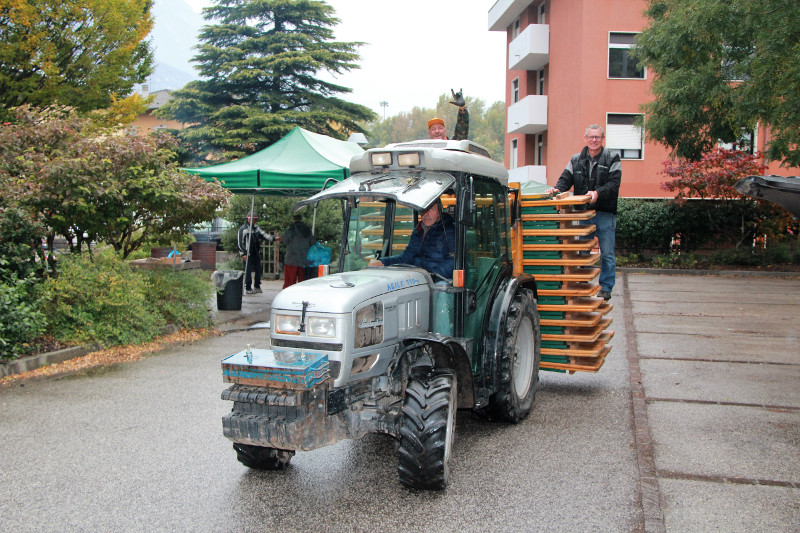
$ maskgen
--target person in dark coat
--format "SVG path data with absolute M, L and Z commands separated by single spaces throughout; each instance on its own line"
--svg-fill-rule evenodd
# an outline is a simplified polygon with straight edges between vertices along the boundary
M 441 203 L 437 201 L 421 213 L 419 222 L 410 237 L 409 242 L 404 251 L 397 255 L 371 261 L 368 266 L 388 266 L 402 263 L 424 268 L 430 272 L 438 274 L 447 279 L 451 279 L 454 266 L 455 240 L 455 224 L 453 218 L 448 214 L 442 212 Z
M 599 280 L 601 289 L 597 295 L 609 301 L 615 282 L 615 237 L 618 196 L 621 182 L 621 163 L 619 154 L 610 152 L 604 148 L 604 130 L 599 124 L 591 124 L 585 130 L 586 146 L 571 158 L 555 186 L 547 191 L 554 195 L 565 192 L 574 187 L 574 195 L 590 195 L 588 209 L 595 210 L 595 215 L 588 221 L 597 227 L 593 235 L 597 235 L 601 256 L 601 270 Z
M 237 242 L 239 253 L 243 260 L 245 272 L 245 288 L 247 294 L 251 294 L 262 293 L 261 284 L 261 275 L 262 271 L 261 260 L 261 244 L 266 241 L 270 242 L 274 240 L 274 236 L 268 234 L 256 225 L 257 215 L 253 214 L 252 216 L 248 216 L 245 223 L 238 229 Z M 255 274 L 251 282 L 251 273 Z
M 304 281 L 305 277 L 304 272 L 308 251 L 313 242 L 313 236 L 311 231 L 303 221 L 301 215 L 298 214 L 293 216 L 293 222 L 281 236 L 281 240 L 286 246 L 286 253 L 284 261 L 284 289 L 298 282 Z

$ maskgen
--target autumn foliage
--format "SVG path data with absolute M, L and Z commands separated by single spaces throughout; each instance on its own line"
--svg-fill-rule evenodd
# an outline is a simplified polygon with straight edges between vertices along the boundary
M 767 227 L 773 228 L 778 227 L 786 228 L 789 224 L 789 213 L 771 203 L 757 200 L 741 194 L 734 188 L 734 184 L 741 178 L 752 175 L 763 175 L 766 169 L 761 154 L 751 154 L 737 150 L 717 149 L 704 155 L 699 161 L 673 160 L 665 161 L 662 174 L 672 179 L 663 183 L 661 188 L 675 194 L 675 199 L 680 203 L 695 199 L 702 200 L 704 219 L 700 222 L 707 224 L 721 236 L 725 236 L 738 247 L 753 240 L 754 235 L 767 232 Z M 736 214 L 737 224 L 722 223 L 713 210 L 719 205 Z
M 47 241 L 51 250 L 56 235 L 64 236 L 74 253 L 90 249 L 92 243 L 102 242 L 110 245 L 124 257 L 154 238 L 178 238 L 187 226 L 212 219 L 215 211 L 227 201 L 228 193 L 217 183 L 210 183 L 181 171 L 174 160 L 175 139 L 165 134 L 145 137 L 128 134 L 123 128 L 104 128 L 64 107 L 52 107 L 43 110 L 24 106 L 14 110 L 15 122 L 0 125 L 0 202 L 24 209 L 48 228 Z

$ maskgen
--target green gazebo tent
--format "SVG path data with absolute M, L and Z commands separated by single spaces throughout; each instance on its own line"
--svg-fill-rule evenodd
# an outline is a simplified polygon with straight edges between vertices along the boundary
M 276 142 L 263 150 L 235 161 L 201 168 L 185 168 L 184 170 L 210 180 L 216 178 L 228 189 L 235 193 L 249 193 L 300 196 L 308 195 L 321 190 L 326 181 L 331 178 L 341 181 L 349 176 L 349 164 L 352 157 L 365 151 L 355 143 L 343 141 L 295 127 L 292 131 Z

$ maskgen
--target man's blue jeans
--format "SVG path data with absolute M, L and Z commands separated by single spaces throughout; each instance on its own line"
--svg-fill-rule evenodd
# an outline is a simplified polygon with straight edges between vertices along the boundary
M 601 253 L 601 270 L 599 281 L 602 290 L 611 292 L 615 284 L 615 243 L 616 215 L 611 213 L 597 211 L 594 217 L 588 223 L 596 225 L 596 230 L 593 234 L 597 236 Z

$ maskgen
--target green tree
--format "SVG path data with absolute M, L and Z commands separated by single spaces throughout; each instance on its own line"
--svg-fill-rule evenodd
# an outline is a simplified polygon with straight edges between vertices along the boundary
M 158 111 L 158 116 L 176 119 L 191 126 L 177 133 L 198 158 L 233 159 L 261 150 L 278 140 L 296 126 L 341 139 L 350 131 L 362 131 L 358 123 L 373 119 L 375 114 L 366 107 L 348 102 L 336 96 L 352 89 L 320 79 L 317 74 L 322 71 L 338 75 L 356 68 L 358 42 L 334 42 L 331 28 L 339 22 L 332 7 L 321 1 L 307 0 L 215 0 L 215 5 L 204 9 L 204 18 L 218 23 L 204 26 L 200 35 L 199 53 L 193 58 L 203 79 L 189 83 L 184 89 L 175 92 L 172 99 Z
M 109 107 L 115 94 L 125 95 L 130 93 L 134 84 L 143 82 L 152 70 L 152 53 L 146 38 L 153 26 L 151 12 L 152 0 L 14 0 L 0 3 L 0 115 L 7 118 L 9 108 L 27 104 L 42 107 L 58 102 L 85 111 Z
M 637 38 L 634 53 L 654 78 L 652 90 L 655 99 L 643 106 L 646 116 L 644 124 L 649 138 L 670 147 L 676 156 L 696 161 L 715 147 L 719 141 L 736 142 L 745 130 L 751 130 L 758 124 L 770 127 L 770 138 L 766 153 L 767 158 L 792 166 L 800 166 L 800 64 L 800 4 L 795 0 L 650 0 L 646 14 L 651 24 Z
M 250 196 L 240 195 L 231 199 L 223 217 L 234 222 L 235 227 L 230 229 L 223 237 L 223 245 L 227 251 L 236 251 L 236 232 L 250 210 L 252 201 L 254 212 L 259 216 L 258 225 L 264 230 L 280 236 L 292 222 L 293 207 L 301 198 L 294 197 L 262 196 L 254 198 Z M 315 236 L 318 240 L 332 244 L 332 248 L 336 249 L 342 234 L 343 223 L 341 203 L 337 200 L 325 200 L 318 204 L 315 217 L 313 206 L 305 208 L 299 211 L 308 227 L 313 228 Z
M 217 183 L 210 183 L 181 171 L 174 160 L 175 139 L 168 135 L 135 136 L 119 128 L 103 128 L 65 108 L 36 109 L 23 107 L 15 109 L 16 123 L 0 126 L 0 195 L 12 205 L 18 205 L 30 211 L 49 228 L 47 239 L 51 249 L 56 235 L 62 235 L 69 241 L 72 251 L 80 252 L 94 242 L 104 242 L 111 245 L 125 257 L 153 237 L 178 238 L 189 225 L 210 220 L 230 195 Z

